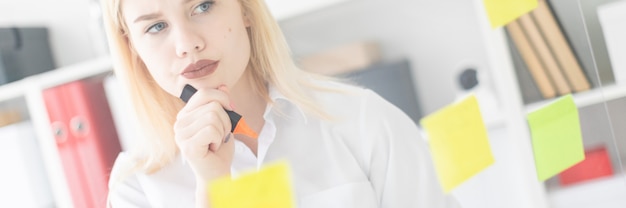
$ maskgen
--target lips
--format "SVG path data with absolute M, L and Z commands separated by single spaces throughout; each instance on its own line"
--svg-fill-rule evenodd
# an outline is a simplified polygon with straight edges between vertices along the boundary
M 189 79 L 196 79 L 204 77 L 211 74 L 216 70 L 219 63 L 219 61 L 210 60 L 204 59 L 203 59 L 189 65 L 185 68 L 181 74 L 184 78 Z

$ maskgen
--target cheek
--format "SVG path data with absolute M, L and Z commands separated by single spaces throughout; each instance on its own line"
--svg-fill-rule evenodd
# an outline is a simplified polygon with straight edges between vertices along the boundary
M 236 57 L 236 60 L 239 65 L 243 65 L 243 69 L 247 64 L 249 59 L 250 53 L 250 46 L 249 39 L 246 28 L 242 24 L 241 28 L 228 28 L 226 33 L 224 36 L 224 42 L 230 43 L 228 47 L 230 49 L 230 53 Z
M 150 75 L 159 86 L 164 90 L 173 94 L 175 78 L 168 70 L 169 70 L 166 66 L 164 62 L 153 62 L 151 63 L 146 65 L 148 69 L 148 71 Z
M 144 44 L 145 45 L 138 44 L 136 50 L 136 51 L 140 58 L 143 62 L 148 70 L 146 75 L 151 76 L 154 81 L 163 89 L 168 92 L 172 93 L 173 88 L 173 78 L 168 67 L 170 65 L 166 56 L 164 56 L 164 53 L 159 53 L 160 50 L 155 47 L 150 47 Z

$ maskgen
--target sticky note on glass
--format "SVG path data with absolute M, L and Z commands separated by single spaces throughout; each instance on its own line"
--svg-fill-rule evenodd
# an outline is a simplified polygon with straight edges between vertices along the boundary
M 544 181 L 558 174 L 585 159 L 580 123 L 579 120 L 578 110 L 571 95 L 567 95 L 540 109 L 528 114 L 527 117 L 531 133 L 533 150 L 538 178 L 540 181 Z
M 487 14 L 491 24 L 492 28 L 496 28 L 507 24 L 513 21 L 523 15 L 531 11 L 536 8 L 538 4 L 538 0 L 484 0 L 484 3 Z
M 471 96 L 462 101 L 444 108 L 422 119 L 420 123 L 427 133 L 432 156 L 439 181 L 443 188 L 444 192 L 448 193 L 453 189 L 465 181 L 494 163 L 494 159 L 491 150 L 487 135 L 487 131 L 480 112 L 478 102 L 475 96 Z
M 243 174 L 237 178 L 233 179 L 229 177 L 218 179 L 209 184 L 209 198 L 212 208 L 248 208 L 252 207 L 259 208 L 291 208 L 295 206 L 290 173 L 288 166 L 286 162 L 279 162 L 264 167 L 257 172 L 251 172 Z

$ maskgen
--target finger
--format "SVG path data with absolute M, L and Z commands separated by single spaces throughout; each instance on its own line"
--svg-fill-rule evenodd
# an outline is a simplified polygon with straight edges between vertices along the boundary
M 222 85 L 220 86 L 216 89 L 225 93 L 229 96 L 230 96 L 230 92 L 229 88 L 225 85 Z M 233 102 L 232 101 L 229 103 L 230 109 L 228 110 L 232 111 L 235 111 L 236 109 L 236 108 Z
M 217 153 L 219 149 L 225 145 L 230 141 L 230 136 L 231 138 L 232 133 L 228 132 L 224 137 L 219 145 L 213 143 L 209 145 L 209 150 Z
M 187 155 L 194 158 L 203 157 L 208 153 L 210 145 L 215 145 L 212 151 L 216 151 L 220 148 L 224 135 L 219 129 L 214 126 L 210 125 L 205 127 L 200 130 L 196 134 L 186 141 L 185 140 L 181 146 L 185 149 Z
M 225 116 L 219 114 L 227 114 L 220 109 L 221 112 L 211 111 L 204 113 L 198 118 L 192 117 L 176 123 L 175 132 L 176 138 L 180 140 L 184 140 L 188 139 L 192 137 L 204 127 L 212 125 L 219 129 L 224 133 L 221 134 L 226 134 L 227 131 L 224 129 L 228 128 L 221 117 Z
M 231 133 L 229 133 L 224 141 L 226 142 L 224 142 L 216 153 L 219 156 L 223 158 L 232 158 L 234 153 L 235 145 L 234 139 L 235 139 L 233 134 Z
M 180 112 L 178 116 L 182 120 L 177 120 L 177 123 L 174 125 L 181 125 L 176 127 L 182 128 L 186 128 L 186 126 L 189 126 L 197 120 L 205 120 L 215 118 L 215 122 L 220 122 L 224 128 L 225 133 L 231 131 L 231 124 L 230 119 L 228 115 L 222 106 L 219 103 L 213 102 L 189 112 Z
M 222 142 L 227 143 L 231 140 L 232 137 L 233 139 L 233 133 L 230 132 L 229 131 L 224 139 L 225 140 Z

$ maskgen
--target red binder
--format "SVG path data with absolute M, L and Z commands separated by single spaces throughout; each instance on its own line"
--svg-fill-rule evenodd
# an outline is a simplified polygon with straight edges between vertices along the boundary
M 564 186 L 573 184 L 597 178 L 609 176 L 613 175 L 613 170 L 608 152 L 604 146 L 586 150 L 585 153 L 585 159 L 581 162 L 571 167 L 560 174 L 559 175 L 560 184 Z
M 55 138 L 75 207 L 105 207 L 108 190 L 107 184 L 110 172 L 116 157 L 121 150 L 119 141 L 105 94 L 102 78 L 92 78 L 73 82 L 45 90 L 43 94 Z

